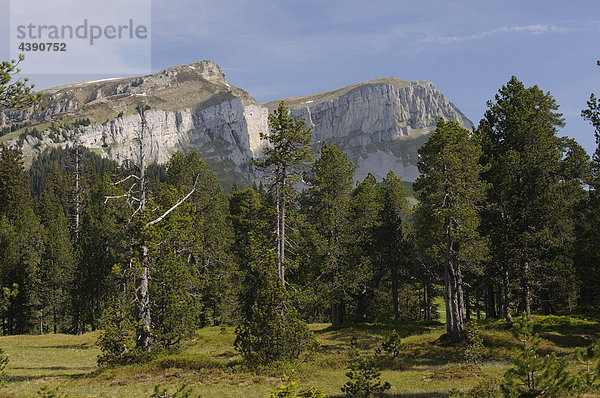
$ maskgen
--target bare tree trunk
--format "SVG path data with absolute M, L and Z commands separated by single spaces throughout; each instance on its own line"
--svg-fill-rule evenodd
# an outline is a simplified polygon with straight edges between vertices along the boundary
M 136 330 L 136 346 L 145 352 L 150 352 L 150 342 L 151 334 L 150 332 L 151 324 L 150 301 L 148 289 L 149 277 L 149 271 L 147 261 L 147 248 L 145 244 L 142 247 L 142 273 L 137 275 L 136 276 L 136 321 L 138 322 L 138 326 Z
M 135 281 L 136 291 L 136 319 L 138 326 L 136 332 L 136 346 L 145 352 L 150 352 L 150 332 L 151 324 L 150 301 L 148 288 L 149 282 L 148 249 L 144 241 L 141 245 L 141 265 L 142 269 L 137 272 Z M 142 120 L 141 131 L 139 139 L 139 165 L 140 169 L 139 190 L 139 205 L 140 215 L 145 209 L 146 202 L 145 171 L 145 158 L 144 147 L 146 123 L 144 112 L 144 108 L 142 105 L 140 115 Z M 140 237 L 143 241 L 143 236 Z
M 343 314 L 344 310 L 342 300 L 338 297 L 331 305 L 331 320 L 332 326 L 341 326 L 343 322 Z
M 471 297 L 468 293 L 464 293 L 465 309 L 465 318 L 467 322 L 471 320 Z
M 75 147 L 75 169 L 74 194 L 74 231 L 75 241 L 77 241 L 79 236 L 80 222 L 81 201 L 80 194 L 80 148 L 77 141 Z
M 73 227 L 74 243 L 78 242 L 80 226 L 81 200 L 80 184 L 81 172 L 81 155 L 79 143 L 79 136 L 77 134 L 74 145 L 74 155 L 75 169 L 74 178 L 73 201 L 73 216 L 74 220 Z M 81 301 L 81 296 L 82 292 L 79 292 L 79 297 L 77 297 L 73 316 L 73 329 L 76 334 L 81 334 L 85 329 L 85 322 L 83 319 Z
M 481 298 L 480 296 L 476 294 L 475 298 L 476 314 L 476 318 L 478 322 L 481 320 Z
M 280 246 L 281 244 L 280 261 L 280 279 L 285 287 L 285 245 L 286 241 L 285 234 L 286 210 L 286 203 L 285 198 L 282 192 L 281 205 L 281 238 L 280 236 L 281 241 Z M 285 176 L 284 179 L 284 183 L 283 187 L 285 187 Z
M 508 322 L 512 322 L 513 320 L 512 316 L 511 316 L 509 307 L 510 303 L 510 295 L 509 276 L 509 272 L 507 267 L 505 266 L 503 270 L 503 292 L 502 309 L 503 315 Z
M 357 305 L 356 313 L 357 313 L 359 319 L 364 321 L 367 317 L 367 300 L 368 296 L 367 295 L 368 293 L 364 285 L 362 291 L 358 294 Z
M 459 341 L 463 339 L 464 317 L 464 300 L 462 288 L 462 277 L 459 264 L 454 262 L 452 235 L 452 223 L 449 217 L 446 217 L 445 223 L 446 235 L 445 273 L 445 292 L 444 292 L 446 307 L 446 330 L 452 341 Z
M 428 321 L 432 321 L 433 319 L 433 294 L 432 290 L 433 288 L 431 283 L 426 283 L 425 288 L 425 320 Z M 437 316 L 436 319 L 437 321 Z
M 530 291 L 529 274 L 529 264 L 526 260 L 522 266 L 522 300 L 523 310 L 526 314 L 529 320 L 532 320 L 531 313 L 530 297 L 531 295 Z
M 96 324 L 96 316 L 95 312 L 96 308 L 96 303 L 95 294 L 92 294 L 91 301 L 92 304 L 91 309 L 91 313 L 90 322 L 92 331 L 94 331 L 97 329 Z M 85 331 L 85 322 L 84 324 L 83 331 L 81 332 Z
M 57 311 L 56 304 L 54 301 L 53 306 L 53 331 L 55 335 L 57 332 Z
M 281 186 L 280 188 L 279 183 L 277 180 L 275 190 L 276 190 L 275 194 L 276 198 L 276 241 L 278 260 L 277 268 L 278 273 L 278 277 L 281 281 L 282 278 L 281 267 L 281 254 L 282 250 L 281 239 L 281 199 L 280 192 Z
M 395 263 L 392 267 L 392 295 L 393 307 L 394 319 L 396 322 L 400 321 L 399 299 L 398 286 L 398 272 Z
M 462 287 L 462 277 L 459 268 L 450 261 L 448 261 L 446 268 L 445 298 L 446 302 L 446 330 L 448 334 L 453 341 L 459 341 L 463 339 L 464 319 L 464 307 Z
M 282 168 L 276 170 L 275 192 L 276 208 L 276 242 L 278 258 L 277 267 L 278 277 L 285 287 L 285 240 L 286 242 L 285 233 L 286 205 L 285 194 L 285 190 L 287 179 L 285 166 Z
M 422 319 L 424 322 L 426 319 L 426 309 L 425 311 L 426 305 L 426 299 L 425 286 L 423 286 L 423 292 L 420 299 L 419 304 L 419 316 L 418 320 L 421 320 L 421 315 L 422 313 L 423 315 L 423 319 Z
M 497 318 L 495 298 L 494 286 L 489 280 L 486 284 L 486 318 L 488 319 L 493 318 Z

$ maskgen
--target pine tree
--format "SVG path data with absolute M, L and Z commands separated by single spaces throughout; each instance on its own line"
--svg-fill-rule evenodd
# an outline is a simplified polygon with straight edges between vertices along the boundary
M 587 304 L 600 305 L 600 248 L 597 243 L 600 239 L 600 100 L 593 92 L 587 102 L 587 109 L 582 110 L 582 117 L 591 123 L 594 129 L 596 148 L 589 165 L 589 176 L 587 180 L 589 187 L 589 196 L 586 202 L 582 204 L 579 212 L 580 216 L 577 230 L 576 253 L 577 272 L 580 279 L 586 282 L 581 291 L 581 301 Z
M 345 375 L 350 379 L 341 389 L 347 398 L 375 398 L 384 396 L 386 391 L 390 389 L 391 385 L 387 382 L 382 383 L 380 379 L 381 373 L 375 362 L 375 357 L 371 355 L 364 355 L 360 353 L 357 347 L 356 340 L 351 341 L 352 349 L 349 370 Z
M 242 267 L 251 261 L 253 257 L 252 249 L 250 240 L 262 246 L 268 247 L 271 233 L 270 222 L 271 213 L 265 204 L 261 195 L 252 188 L 232 192 L 229 204 L 229 211 L 235 239 L 232 249 L 240 267 Z
M 376 179 L 370 172 L 363 181 L 358 183 L 351 196 L 349 220 L 352 245 L 349 246 L 349 266 L 353 271 L 354 276 L 352 284 L 347 283 L 348 294 L 356 300 L 355 307 L 356 318 L 359 322 L 368 320 L 373 312 L 371 308 L 376 292 L 385 276 L 385 271 L 381 266 L 379 259 L 376 233 L 380 229 L 381 223 L 380 215 L 382 202 Z
M 196 183 L 197 188 L 189 199 L 189 214 L 192 224 L 189 231 L 183 234 L 187 243 L 179 256 L 186 257 L 191 273 L 198 282 L 191 292 L 192 296 L 201 297 L 195 304 L 202 326 L 213 325 L 232 320 L 232 313 L 235 306 L 234 294 L 232 290 L 233 262 L 230 253 L 230 249 L 233 242 L 233 232 L 229 215 L 229 203 L 226 194 L 219 184 L 216 176 L 206 162 L 202 161 L 196 151 L 191 151 L 185 155 L 178 153 L 174 154 L 166 165 L 165 185 L 172 186 L 179 190 L 181 196 L 190 191 Z
M 146 157 L 147 143 L 150 137 L 148 124 L 145 112 L 151 108 L 144 104 L 139 104 L 136 108 L 142 121 L 136 139 L 138 146 L 137 161 L 131 165 L 134 170 L 125 177 L 114 184 L 124 186 L 122 194 L 105 196 L 105 203 L 111 200 L 125 200 L 126 205 L 132 210 L 128 221 L 129 245 L 129 263 L 124 271 L 132 274 L 134 281 L 134 300 L 135 305 L 136 345 L 140 352 L 149 353 L 152 348 L 152 325 L 150 287 L 150 276 L 152 265 L 149 255 L 149 244 L 156 231 L 154 226 L 162 222 L 182 205 L 196 192 L 199 175 L 194 178 L 190 190 L 168 208 L 163 208 L 159 216 L 150 210 L 151 199 L 146 176 L 147 166 Z
M 463 284 L 463 273 L 466 268 L 478 266 L 483 259 L 486 247 L 477 230 L 479 223 L 478 204 L 483 200 L 486 186 L 480 179 L 480 174 L 485 169 L 478 163 L 482 152 L 479 143 L 470 132 L 460 127 L 456 121 L 445 122 L 442 118 L 426 143 L 419 151 L 420 159 L 418 165 L 421 174 L 414 186 L 420 203 L 417 210 L 420 232 L 423 238 L 426 251 L 444 265 L 444 297 L 446 305 L 446 330 L 452 341 L 460 341 L 463 337 L 464 309 Z
M 563 249 L 571 247 L 573 238 L 572 225 L 569 219 L 569 199 L 561 184 L 565 177 L 561 173 L 562 141 L 556 136 L 557 128 L 564 125 L 558 106 L 550 94 L 542 91 L 536 86 L 527 88 L 514 77 L 500 89 L 493 102 L 488 101 L 488 109 L 477 130 L 483 145 L 483 163 L 489 166 L 483 177 L 490 185 L 483 226 L 491 242 L 492 264 L 496 265 L 494 274 L 502 280 L 503 315 L 510 320 L 511 288 L 512 283 L 517 284 L 518 308 L 531 316 L 532 303 L 535 298 L 549 307 L 557 305 L 548 301 L 556 294 L 551 289 L 544 297 L 543 292 L 548 286 L 571 284 L 573 273 L 573 262 Z
M 286 290 L 274 271 L 277 265 L 277 258 L 275 254 L 253 239 L 251 234 L 249 238 L 250 248 L 250 262 L 246 264 L 242 272 L 244 277 L 240 294 L 240 322 L 236 330 L 235 347 L 247 361 L 254 364 L 267 365 L 276 361 L 296 360 L 304 351 L 315 347 L 316 342 L 312 333 L 301 319 L 291 300 L 290 293 Z
M 593 92 L 587 102 L 587 109 L 582 110 L 581 114 L 584 119 L 588 121 L 594 126 L 595 130 L 594 134 L 597 146 L 592 158 L 592 173 L 590 183 L 591 187 L 594 191 L 598 191 L 600 188 L 600 100 Z
M 465 335 L 466 345 L 462 351 L 462 355 L 465 363 L 469 364 L 480 365 L 483 355 L 484 346 L 483 341 L 483 337 L 479 325 L 475 322 L 469 322 L 466 326 L 465 331 Z
M 67 330 L 71 325 L 69 318 L 71 305 L 70 301 L 73 291 L 73 279 L 75 264 L 75 257 L 68 215 L 64 195 L 68 190 L 68 186 L 63 175 L 55 167 L 42 193 L 40 201 L 40 218 L 45 229 L 46 233 L 45 247 L 38 273 L 36 280 L 38 282 L 35 291 L 39 304 L 38 308 L 39 316 L 40 333 L 44 333 L 45 317 L 50 316 L 54 333 Z
M 148 264 L 152 277 L 149 282 L 148 293 L 152 298 L 150 305 L 152 316 L 151 331 L 154 343 L 165 349 L 177 348 L 182 338 L 190 335 L 198 325 L 198 320 L 201 313 L 196 307 L 193 292 L 198 291 L 200 275 L 196 271 L 194 258 L 199 256 L 203 249 L 202 240 L 203 231 L 196 228 L 190 202 L 183 204 L 166 219 L 151 229 L 144 231 L 145 240 L 148 248 Z M 173 206 L 182 196 L 180 191 L 168 185 L 161 188 L 152 204 L 160 213 Z
M 34 84 L 29 84 L 27 78 L 17 80 L 11 83 L 14 76 L 20 72 L 19 65 L 24 59 L 24 55 L 20 54 L 18 60 L 4 61 L 0 62 L 0 107 L 15 108 L 24 108 L 30 106 L 39 104 L 42 98 L 41 94 L 37 94 L 33 92 Z
M 29 182 L 28 175 L 23 166 L 23 160 L 20 152 L 3 147 L 0 151 L 0 278 L 3 287 L 9 287 L 16 283 L 19 287 L 18 294 L 12 298 L 4 315 L 3 329 L 5 334 L 22 333 L 28 332 L 32 326 L 32 312 L 36 304 L 36 278 L 39 274 L 39 268 L 43 251 L 45 234 L 43 227 L 34 211 L 32 202 L 29 192 Z
M 348 220 L 350 209 L 350 196 L 352 188 L 355 165 L 349 161 L 346 154 L 333 145 L 323 144 L 320 156 L 315 162 L 312 168 L 311 188 L 309 190 L 304 210 L 318 235 L 315 240 L 314 256 L 316 261 L 320 264 L 320 273 L 327 282 L 328 297 L 331 304 L 331 321 L 333 326 L 341 326 L 344 316 L 344 301 L 354 277 L 348 270 L 348 249 L 350 238 L 350 225 Z
M 299 383 L 290 376 L 285 376 L 286 385 L 280 385 L 274 390 L 270 391 L 266 398 L 329 398 L 329 396 L 325 394 L 318 388 L 312 387 L 308 387 Z
M 127 231 L 127 224 L 130 214 L 129 209 L 123 208 L 122 204 L 115 201 L 104 202 L 105 195 L 117 196 L 123 193 L 112 182 L 107 175 L 101 176 L 92 171 L 88 177 L 89 190 L 82 210 L 79 237 L 77 241 L 76 250 L 78 259 L 74 275 L 73 308 L 74 328 L 76 333 L 83 333 L 89 325 L 92 331 L 98 329 L 101 316 L 115 292 L 124 291 L 123 272 L 114 273 L 114 266 L 126 264 L 129 253 Z
M 307 129 L 304 119 L 297 121 L 289 114 L 289 110 L 285 105 L 284 101 L 281 101 L 276 109 L 269 116 L 270 133 L 261 133 L 261 138 L 268 140 L 270 146 L 264 148 L 264 157 L 256 162 L 257 166 L 272 173 L 269 177 L 275 201 L 276 217 L 276 245 L 278 257 L 278 277 L 285 284 L 285 260 L 286 238 L 286 205 L 295 195 L 293 185 L 298 182 L 297 166 L 304 162 L 310 161 L 312 157 L 310 146 L 312 138 L 312 126 Z
M 251 188 L 232 192 L 230 203 L 230 215 L 235 234 L 233 249 L 239 268 L 237 289 L 238 309 L 239 313 L 235 344 L 237 349 L 248 362 L 266 365 L 275 361 L 295 359 L 305 350 L 314 345 L 314 338 L 300 318 L 291 297 L 291 292 L 285 289 L 277 274 L 277 254 L 270 250 L 272 233 L 270 219 L 272 214 L 264 202 L 264 196 Z
M 582 393 L 593 393 L 600 390 L 600 344 L 596 344 L 592 346 L 584 348 L 577 348 L 575 352 L 575 357 L 578 362 L 586 366 L 585 370 L 583 370 L 575 377 L 575 384 L 578 391 Z
M 381 265 L 385 270 L 389 271 L 391 290 L 391 296 L 394 320 L 398 322 L 401 318 L 399 293 L 401 280 L 407 280 L 408 268 L 407 260 L 409 257 L 410 245 L 405 236 L 403 224 L 403 219 L 408 215 L 408 208 L 407 195 L 400 178 L 390 171 L 384 180 L 381 188 L 382 206 L 380 213 L 381 224 L 376 232 L 378 249 Z
M 540 396 L 551 397 L 558 397 L 570 390 L 573 384 L 573 380 L 566 369 L 568 364 L 566 359 L 559 360 L 554 353 L 543 358 L 538 351 L 541 339 L 537 334 L 533 334 L 533 324 L 524 312 L 521 317 L 513 326 L 513 333 L 523 344 L 521 351 L 518 356 L 514 358 L 514 367 L 506 371 L 501 387 L 506 397 L 536 397 Z

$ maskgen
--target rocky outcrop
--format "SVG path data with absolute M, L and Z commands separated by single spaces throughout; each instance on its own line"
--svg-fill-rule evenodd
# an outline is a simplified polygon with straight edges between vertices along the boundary
M 47 147 L 67 146 L 76 139 L 83 145 L 106 157 L 121 163 L 129 159 L 135 159 L 138 151 L 136 140 L 140 125 L 140 118 L 134 108 L 141 103 L 149 104 L 151 108 L 146 114 L 150 132 L 145 141 L 146 159 L 151 162 L 165 163 L 175 151 L 197 150 L 219 175 L 223 179 L 249 181 L 252 177 L 252 159 L 255 153 L 260 153 L 263 145 L 259 137 L 260 132 L 268 131 L 267 108 L 254 101 L 245 91 L 229 85 L 222 70 L 209 60 L 170 68 L 149 76 L 131 78 L 105 79 L 60 87 L 44 91 L 43 103 L 45 110 L 35 113 L 30 110 L 0 110 L 0 127 L 28 121 L 29 136 L 23 128 L 0 138 L 7 145 L 21 147 L 26 158 L 30 160 Z M 36 133 L 30 134 L 35 127 Z
M 285 99 L 286 104 L 292 108 L 292 114 L 297 118 L 304 118 L 308 125 L 314 126 L 313 143 L 318 147 L 323 142 L 333 143 L 348 153 L 350 158 L 357 164 L 356 179 L 362 179 L 370 172 L 381 180 L 390 169 L 408 181 L 414 181 L 418 175 L 416 167 L 418 147 L 424 142 L 424 136 L 433 131 L 440 117 L 457 121 L 465 128 L 471 129 L 473 125 L 432 83 L 424 81 L 408 82 L 392 78 L 384 78 L 361 83 L 338 90 L 310 96 Z M 277 106 L 274 102 L 268 104 L 271 109 Z
M 209 60 L 196 63 L 170 68 L 149 76 L 130 78 L 107 79 L 64 86 L 44 91 L 44 111 L 33 114 L 31 110 L 0 110 L 0 128 L 28 121 L 27 132 L 22 128 L 0 138 L 7 145 L 21 147 L 26 158 L 32 158 L 46 147 L 70 145 L 76 139 L 85 146 L 108 158 L 121 162 L 137 157 L 137 137 L 141 121 L 134 108 L 142 102 L 152 107 L 146 114 L 151 133 L 145 139 L 146 160 L 164 164 L 175 151 L 197 150 L 228 186 L 234 181 L 247 182 L 257 177 L 252 166 L 252 159 L 261 156 L 265 143 L 259 135 L 268 131 L 268 112 L 277 105 L 277 101 L 264 105 L 258 103 L 246 92 L 229 84 L 220 68 Z M 295 117 L 304 119 L 314 127 L 313 143 L 317 152 L 323 141 L 339 145 L 357 165 L 356 177 L 362 179 L 369 171 L 381 179 L 390 169 L 410 181 L 416 179 L 416 152 L 441 117 L 458 121 L 463 127 L 472 128 L 471 122 L 430 82 L 408 82 L 386 77 L 311 96 L 284 99 Z

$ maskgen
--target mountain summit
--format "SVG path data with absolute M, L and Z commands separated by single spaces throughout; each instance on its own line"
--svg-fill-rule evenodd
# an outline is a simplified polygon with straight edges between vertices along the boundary
M 148 161 L 163 163 L 177 150 L 186 151 L 194 148 L 212 167 L 225 185 L 248 182 L 256 177 L 251 160 L 261 155 L 264 144 L 259 134 L 268 130 L 268 112 L 274 108 L 278 100 L 264 105 L 257 102 L 245 91 L 229 84 L 221 68 L 209 60 L 173 67 L 148 76 L 97 80 L 67 85 L 42 91 L 46 110 L 35 114 L 30 110 L 0 110 L 1 143 L 21 148 L 26 158 L 31 159 L 47 147 L 68 147 L 75 140 L 105 157 L 121 162 L 135 157 L 136 144 L 134 140 L 140 122 L 135 107 L 142 101 L 152 108 L 146 114 L 152 133 L 146 146 Z M 390 169 L 410 182 L 417 177 L 416 152 L 441 117 L 457 121 L 468 129 L 473 125 L 432 83 L 424 81 L 406 82 L 392 77 L 367 81 L 324 93 L 284 99 L 294 116 L 306 119 L 307 125 L 314 125 L 313 144 L 317 151 L 324 140 L 346 151 L 357 166 L 356 177 L 362 179 L 369 171 L 381 179 Z

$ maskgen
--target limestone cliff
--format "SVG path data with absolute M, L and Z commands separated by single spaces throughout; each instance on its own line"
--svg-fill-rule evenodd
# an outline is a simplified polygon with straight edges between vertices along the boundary
M 28 121 L 29 125 L 0 138 L 6 145 L 21 147 L 26 158 L 30 160 L 46 147 L 70 145 L 76 138 L 85 146 L 108 158 L 121 162 L 136 157 L 136 144 L 134 140 L 140 125 L 140 120 L 134 108 L 141 103 L 147 103 L 152 109 L 146 113 L 151 133 L 145 145 L 147 161 L 163 163 L 176 151 L 197 150 L 211 165 L 222 180 L 229 184 L 236 179 L 247 182 L 253 178 L 251 158 L 262 149 L 259 132 L 268 130 L 267 108 L 259 104 L 244 91 L 229 85 L 222 70 L 209 60 L 170 68 L 149 76 L 130 78 L 106 79 L 70 85 L 43 91 L 46 110 L 34 114 L 31 110 L 0 111 L 0 128 Z
M 334 144 L 348 153 L 350 158 L 357 165 L 356 178 L 361 180 L 370 172 L 381 180 L 390 169 L 407 181 L 414 181 L 419 174 L 416 167 L 418 147 L 425 141 L 428 134 L 433 131 L 440 117 L 457 121 L 465 128 L 471 129 L 473 125 L 432 83 L 424 81 L 408 82 L 392 78 L 384 78 L 364 82 L 340 89 L 319 94 L 285 99 L 295 117 L 305 119 L 308 124 L 314 126 L 313 144 L 318 147 L 324 141 Z M 276 102 L 267 104 L 271 109 L 277 106 Z
M 244 183 L 256 178 L 251 159 L 262 155 L 264 144 L 259 133 L 268 131 L 268 113 L 279 101 L 261 105 L 246 92 L 229 84 L 220 68 L 209 60 L 171 68 L 144 77 L 108 79 L 79 83 L 43 91 L 46 110 L 34 114 L 31 110 L 0 110 L 0 128 L 6 128 L 0 141 L 12 147 L 20 146 L 27 160 L 31 159 L 47 147 L 71 145 L 75 139 L 103 156 L 122 162 L 135 156 L 135 139 L 140 123 L 134 108 L 140 103 L 151 105 L 147 117 L 151 132 L 145 146 L 148 160 L 163 163 L 176 151 L 194 149 L 210 164 L 224 183 L 229 186 L 234 180 Z M 416 178 L 416 151 L 441 117 L 458 121 L 468 129 L 473 125 L 431 82 L 407 82 L 389 77 L 360 83 L 337 90 L 303 97 L 284 99 L 295 117 L 306 119 L 307 123 L 314 126 L 313 142 L 317 151 L 323 141 L 333 143 L 349 153 L 351 159 L 357 163 L 357 178 L 363 178 L 370 171 L 380 179 L 391 169 L 410 182 Z M 9 126 L 20 127 L 11 132 L 6 131 Z

